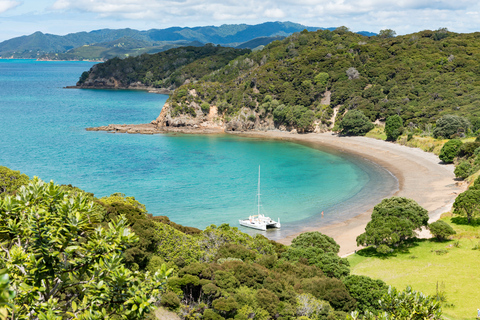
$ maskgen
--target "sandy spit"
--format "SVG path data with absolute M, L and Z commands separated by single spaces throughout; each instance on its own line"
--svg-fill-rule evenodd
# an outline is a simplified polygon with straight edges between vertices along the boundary
M 379 140 L 363 137 L 340 137 L 331 133 L 294 134 L 277 131 L 268 131 L 266 132 L 251 132 L 243 133 L 239 135 L 261 138 L 284 140 L 295 142 L 307 143 L 313 147 L 331 148 L 346 153 L 359 155 L 378 164 L 391 172 L 399 180 L 399 189 L 394 195 L 410 198 L 416 201 L 429 212 L 430 222 L 437 220 L 442 213 L 450 211 L 453 203 L 457 195 L 465 190 L 466 184 L 455 181 L 454 166 L 442 164 L 436 155 L 417 149 Z M 320 227 L 310 226 L 307 231 L 319 231 L 335 239 L 340 245 L 340 256 L 346 256 L 360 249 L 356 244 L 356 237 L 364 231 L 366 225 L 369 221 L 373 207 L 365 212 L 359 212 L 357 216 L 346 221 L 332 225 Z M 277 241 L 288 245 L 298 234 Z

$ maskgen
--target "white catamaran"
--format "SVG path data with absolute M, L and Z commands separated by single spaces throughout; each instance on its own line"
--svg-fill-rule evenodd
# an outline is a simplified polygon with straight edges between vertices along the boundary
M 257 198 L 257 215 L 252 215 L 247 219 L 239 220 L 240 225 L 256 229 L 265 231 L 269 228 L 281 228 L 280 219 L 273 221 L 270 217 L 266 217 L 260 213 L 261 202 L 260 201 L 260 165 L 259 167 L 258 183 Z

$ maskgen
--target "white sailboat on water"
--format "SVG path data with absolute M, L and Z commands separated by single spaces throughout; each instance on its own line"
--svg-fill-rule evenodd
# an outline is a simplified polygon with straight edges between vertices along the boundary
M 258 180 L 257 201 L 257 215 L 252 215 L 247 219 L 239 220 L 240 225 L 247 227 L 265 231 L 269 228 L 281 228 L 280 219 L 277 221 L 273 221 L 270 217 L 266 217 L 262 214 L 260 212 L 261 203 L 260 200 L 260 165 L 259 168 Z

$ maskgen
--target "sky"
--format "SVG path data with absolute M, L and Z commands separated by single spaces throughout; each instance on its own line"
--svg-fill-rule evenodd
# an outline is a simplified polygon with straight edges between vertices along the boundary
M 115 29 L 126 28 L 145 30 L 155 28 L 160 29 L 174 26 L 185 27 L 206 26 L 228 24 L 256 24 L 271 21 L 289 21 L 313 27 L 331 27 L 346 26 L 352 31 L 363 31 L 378 32 L 383 29 L 392 29 L 399 35 L 412 33 L 427 29 L 434 30 L 444 27 L 453 32 L 466 33 L 479 31 L 480 11 L 480 1 L 474 0 L 299 0 L 133 0 L 0 0 L 0 41 L 31 34 L 37 31 L 60 35 L 83 31 L 89 31 L 107 28 Z

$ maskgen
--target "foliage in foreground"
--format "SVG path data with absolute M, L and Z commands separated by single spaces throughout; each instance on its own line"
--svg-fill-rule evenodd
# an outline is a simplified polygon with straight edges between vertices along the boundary
M 355 320 L 391 320 L 398 319 L 421 320 L 429 319 L 432 320 L 438 320 L 442 319 L 442 310 L 440 304 L 436 301 L 434 297 L 425 295 L 423 293 L 415 291 L 408 287 L 403 291 L 398 292 L 396 288 L 389 287 L 387 295 L 386 293 L 379 302 L 382 312 L 377 315 L 371 312 L 365 312 L 363 316 L 357 312 L 352 312 L 350 316 L 346 319 Z
M 1 238 L 0 269 L 6 269 L 11 278 L 11 286 L 16 296 L 8 299 L 7 310 L 18 319 L 106 319 L 120 317 L 131 319 L 141 319 L 148 313 L 158 299 L 161 288 L 169 272 L 164 267 L 156 274 L 134 272 L 126 268 L 122 254 L 124 250 L 137 241 L 137 237 L 126 226 L 127 222 L 124 216 L 110 222 L 106 228 L 97 225 L 102 218 L 92 202 L 82 192 L 70 191 L 51 182 L 46 183 L 36 178 L 27 186 L 20 187 L 15 197 L 8 196 L 0 200 L 0 232 Z

